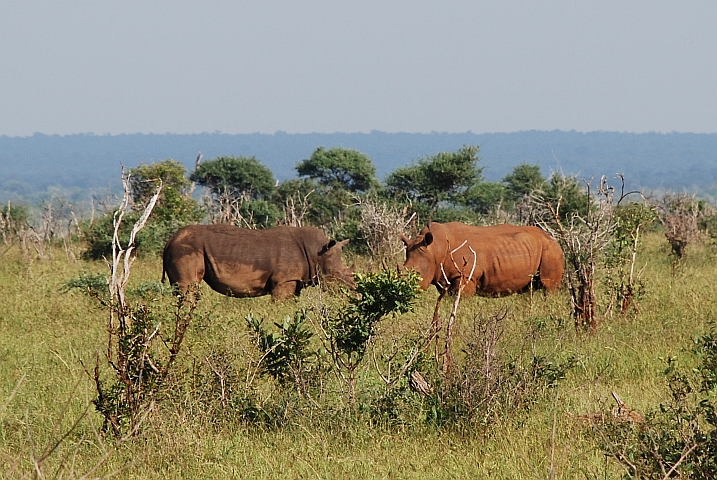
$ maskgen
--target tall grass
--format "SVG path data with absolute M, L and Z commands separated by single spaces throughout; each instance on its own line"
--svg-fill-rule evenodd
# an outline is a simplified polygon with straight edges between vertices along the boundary
M 638 312 L 604 319 L 594 334 L 575 332 L 567 292 L 463 300 L 459 306 L 455 342 L 459 359 L 471 353 L 459 351 L 473 340 L 473 322 L 508 309 L 499 350 L 506 360 L 542 359 L 547 367 L 558 368 L 572 362 L 555 384 L 544 386 L 524 403 L 475 422 L 432 422 L 428 400 L 408 390 L 401 392 L 399 414 L 387 423 L 370 414 L 371 402 L 382 388 L 368 361 L 359 376 L 358 409 L 342 409 L 340 383 L 327 374 L 319 402 L 336 408 L 320 408 L 278 388 L 269 378 L 255 378 L 250 397 L 281 422 L 249 421 L 242 405 L 255 356 L 245 318 L 247 314 L 277 322 L 296 311 L 338 301 L 339 293 L 309 287 L 299 298 L 276 304 L 270 298 L 234 299 L 215 294 L 202 284 L 203 295 L 185 338 L 179 367 L 137 437 L 115 440 L 98 435 L 103 419 L 90 405 L 95 394 L 93 380 L 86 374 L 106 346 L 106 313 L 79 291 L 62 292 L 61 285 L 83 273 L 106 273 L 102 262 L 72 261 L 62 254 L 30 263 L 13 248 L 0 257 L 0 467 L 4 478 L 78 478 L 90 471 L 92 477 L 119 472 L 123 478 L 617 478 L 625 472 L 602 454 L 580 415 L 610 409 L 613 390 L 635 411 L 650 411 L 668 396 L 663 373 L 667 358 L 674 357 L 689 366 L 691 344 L 714 320 L 717 307 L 713 290 L 717 261 L 712 246 L 695 246 L 674 270 L 665 238 L 650 233 L 638 262 L 647 287 Z M 376 346 L 386 352 L 408 336 L 429 325 L 438 293 L 431 290 L 421 295 L 415 311 L 379 323 Z M 161 259 L 143 258 L 136 261 L 129 289 L 137 291 L 129 301 L 143 301 L 158 309 L 171 308 L 174 297 L 139 288 L 161 278 Z M 602 305 L 606 305 L 606 290 L 597 288 Z M 441 313 L 447 319 L 450 304 Z

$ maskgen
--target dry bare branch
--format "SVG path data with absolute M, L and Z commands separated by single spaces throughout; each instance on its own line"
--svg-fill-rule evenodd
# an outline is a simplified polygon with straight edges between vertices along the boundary
M 354 200 L 361 213 L 361 221 L 359 225 L 361 235 L 365 239 L 373 259 L 379 263 L 397 256 L 403 252 L 404 246 L 400 240 L 401 236 L 409 234 L 416 217 L 415 212 L 409 214 L 409 205 L 397 206 L 390 205 L 373 197 L 361 197 L 355 196 Z
M 678 194 L 666 194 L 656 204 L 658 219 L 665 229 L 665 235 L 671 246 L 673 252 L 678 262 L 685 256 L 687 247 L 693 243 L 699 236 L 698 222 L 700 218 L 700 213 L 697 202 L 694 195 L 689 195 L 685 193 Z

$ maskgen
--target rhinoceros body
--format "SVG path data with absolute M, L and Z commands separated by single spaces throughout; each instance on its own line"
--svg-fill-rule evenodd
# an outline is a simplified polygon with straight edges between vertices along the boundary
M 176 285 L 185 293 L 190 284 L 204 281 L 214 290 L 225 295 L 237 297 L 252 297 L 271 294 L 274 299 L 284 299 L 299 294 L 303 286 L 316 284 L 320 275 L 341 280 L 353 286 L 352 271 L 343 264 L 341 252 L 348 239 L 338 243 L 327 238 L 321 230 L 313 227 L 291 227 L 285 226 L 262 230 L 246 229 L 224 224 L 211 225 L 190 225 L 179 230 L 166 244 L 163 254 L 163 280 L 165 273 L 171 284 Z
M 401 236 L 406 248 L 406 261 L 403 268 L 416 270 L 423 277 L 421 286 L 425 291 L 432 283 L 440 290 L 446 288 L 455 292 L 462 277 L 465 285 L 463 295 L 499 296 L 524 291 L 538 280 L 546 290 L 557 290 L 561 284 L 564 266 L 564 258 L 562 250 L 558 243 L 538 227 L 526 226 L 502 225 L 484 227 L 472 226 L 457 222 L 443 224 L 432 222 L 422 230 L 414 240 Z

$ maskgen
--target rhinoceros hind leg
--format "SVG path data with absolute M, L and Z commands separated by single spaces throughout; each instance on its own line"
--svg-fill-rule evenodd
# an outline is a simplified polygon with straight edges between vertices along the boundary
M 562 252 L 559 248 L 552 248 L 543 252 L 543 256 L 539 268 L 539 275 L 540 281 L 547 291 L 554 291 L 560 288 L 562 281 L 564 266 L 564 260 Z
M 290 281 L 274 285 L 271 292 L 272 298 L 275 301 L 283 300 L 291 298 L 299 294 L 301 288 L 299 282 L 295 281 Z

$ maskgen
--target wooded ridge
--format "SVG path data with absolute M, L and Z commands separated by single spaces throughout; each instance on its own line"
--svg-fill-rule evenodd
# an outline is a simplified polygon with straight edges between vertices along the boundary
M 133 134 L 111 135 L 79 134 L 66 136 L 37 134 L 27 137 L 0 137 L 0 196 L 5 200 L 13 198 L 33 198 L 55 188 L 75 196 L 90 191 L 119 190 L 120 163 L 130 167 L 172 158 L 181 162 L 191 171 L 199 151 L 208 159 L 223 156 L 253 156 L 273 171 L 277 179 L 284 180 L 296 177 L 296 164 L 305 159 L 319 146 L 350 148 L 368 154 L 376 166 L 380 179 L 396 168 L 441 151 L 454 151 L 465 145 L 478 145 L 484 177 L 490 181 L 498 181 L 520 163 L 539 164 L 545 176 L 556 170 L 588 179 L 605 175 L 624 174 L 630 187 L 649 191 L 686 190 L 708 196 L 714 196 L 717 174 L 717 134 L 669 133 L 642 133 L 554 131 L 527 131 L 511 133 L 389 133 L 373 131 L 369 133 L 293 134 L 279 132 L 272 134 L 234 134 L 212 133 L 190 134 Z

